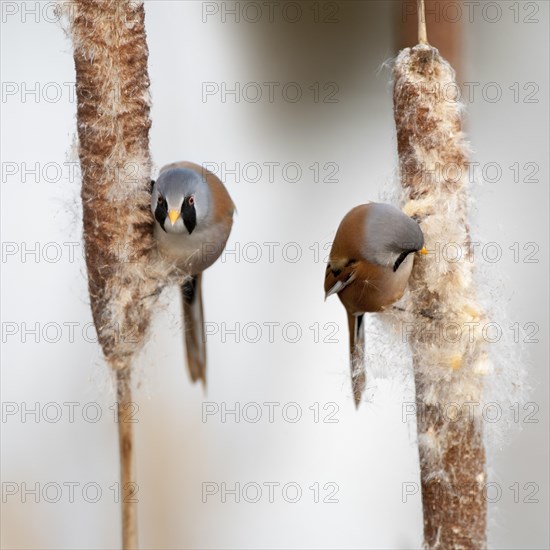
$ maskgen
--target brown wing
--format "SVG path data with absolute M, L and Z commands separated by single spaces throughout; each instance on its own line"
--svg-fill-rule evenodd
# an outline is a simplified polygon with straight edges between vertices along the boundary
M 344 288 L 354 281 L 356 276 L 355 267 L 356 263 L 355 260 L 347 260 L 341 268 L 337 264 L 329 263 L 326 270 L 324 288 L 326 298 L 333 294 L 341 292 Z

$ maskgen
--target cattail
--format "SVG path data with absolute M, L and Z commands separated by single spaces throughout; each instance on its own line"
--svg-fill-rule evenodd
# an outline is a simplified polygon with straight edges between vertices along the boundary
M 135 489 L 135 472 L 131 424 L 128 417 L 131 399 L 131 369 L 133 359 L 141 348 L 150 322 L 152 306 L 163 282 L 154 252 L 153 219 L 150 210 L 150 163 L 148 136 L 150 125 L 149 80 L 147 70 L 148 53 L 144 25 L 144 11 L 142 3 L 134 0 L 77 0 L 71 3 L 70 21 L 76 72 L 77 116 L 80 161 L 82 176 L 83 229 L 91 308 L 99 342 L 107 362 L 116 374 L 119 415 L 118 421 L 120 450 L 124 548 L 137 548 L 137 535 Z
M 481 403 L 484 381 L 490 367 L 481 329 L 484 315 L 476 300 L 468 220 L 468 147 L 461 129 L 461 108 L 453 69 L 426 40 L 424 32 L 422 43 L 399 52 L 394 69 L 394 110 L 402 186 L 404 193 L 404 211 L 420 222 L 429 255 L 416 262 L 409 284 L 410 290 L 406 307 L 415 320 L 408 333 L 412 352 L 416 391 L 418 441 L 420 461 L 425 545 L 429 548 L 465 548 L 478 549 L 486 547 L 486 504 L 483 493 L 486 482 L 485 457 L 481 421 L 471 403 Z M 436 253 L 449 242 L 460 251 L 459 260 L 447 263 Z

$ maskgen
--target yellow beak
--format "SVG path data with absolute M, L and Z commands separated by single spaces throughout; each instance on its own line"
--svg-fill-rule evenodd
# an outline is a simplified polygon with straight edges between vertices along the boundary
M 173 226 L 179 218 L 181 214 L 180 211 L 174 210 L 170 210 L 168 214 L 172 227 Z
M 428 253 L 428 252 L 425 246 L 421 249 L 420 253 L 423 255 L 429 254 Z

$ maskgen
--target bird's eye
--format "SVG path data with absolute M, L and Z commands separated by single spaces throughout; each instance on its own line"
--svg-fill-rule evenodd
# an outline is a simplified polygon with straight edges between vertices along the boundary
M 188 203 L 191 207 L 195 202 L 194 196 L 189 196 L 188 199 Z
M 163 197 L 159 194 L 158 196 L 157 203 L 160 204 L 163 202 Z

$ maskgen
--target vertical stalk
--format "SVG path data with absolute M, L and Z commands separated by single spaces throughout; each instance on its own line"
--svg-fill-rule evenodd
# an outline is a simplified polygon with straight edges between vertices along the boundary
M 425 5 L 424 0 L 417 0 L 418 25 L 418 40 L 419 44 L 428 44 L 427 33 L 427 29 L 425 15 Z
M 132 405 L 132 396 L 130 370 L 117 370 L 118 434 L 119 438 L 121 502 L 122 520 L 122 533 L 123 549 L 128 550 L 136 550 L 138 546 L 137 509 L 137 499 L 133 496 L 137 493 L 135 455 L 133 445 L 133 425 L 131 417 Z
M 462 132 L 458 89 L 453 68 L 426 41 L 425 26 L 419 37 L 421 44 L 400 51 L 394 67 L 394 110 L 401 178 L 405 202 L 403 210 L 418 220 L 424 233 L 428 256 L 417 259 L 411 277 L 407 309 L 413 316 L 414 326 L 408 330 L 413 359 L 416 392 L 418 440 L 424 523 L 424 541 L 428 548 L 450 548 L 477 549 L 486 548 L 485 454 L 481 421 L 475 407 L 481 403 L 484 379 L 490 369 L 481 328 L 484 315 L 476 302 L 467 208 L 468 192 L 468 148 Z M 434 253 L 449 242 L 461 250 L 461 260 L 451 263 Z
M 83 232 L 91 309 L 100 344 L 107 362 L 116 374 L 118 398 L 123 547 L 130 550 L 138 548 L 136 506 L 133 497 L 136 477 L 131 423 L 127 417 L 131 409 L 131 371 L 134 358 L 143 345 L 150 322 L 152 306 L 166 278 L 154 256 L 153 219 L 150 209 L 150 169 L 149 138 L 150 118 L 149 79 L 147 69 L 148 52 L 144 24 L 144 9 L 141 0 L 76 0 L 70 3 L 69 19 L 73 41 L 76 75 L 77 121 L 82 178 Z

